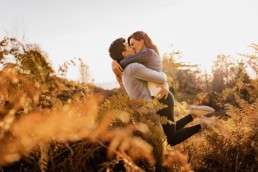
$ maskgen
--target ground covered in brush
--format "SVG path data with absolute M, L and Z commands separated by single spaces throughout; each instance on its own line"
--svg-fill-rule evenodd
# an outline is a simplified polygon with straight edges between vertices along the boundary
M 242 63 L 233 66 L 227 61 L 225 56 L 219 56 L 215 66 L 213 78 L 225 78 L 216 82 L 208 79 L 202 81 L 196 72 L 179 68 L 180 65 L 187 67 L 175 61 L 173 54 L 165 55 L 163 62 L 164 69 L 169 81 L 174 84 L 170 88 L 177 100 L 175 107 L 175 112 L 177 119 L 188 113 L 189 103 L 209 105 L 216 108 L 216 113 L 208 115 L 222 125 L 211 129 L 203 131 L 184 142 L 174 147 L 168 145 L 164 134 L 160 128 L 155 125 L 155 121 L 159 121 L 163 124 L 170 123 L 167 119 L 156 114 L 149 116 L 148 107 L 153 107 L 157 110 L 164 108 L 155 98 L 151 103 L 144 100 L 130 100 L 126 94 L 121 89 L 105 90 L 99 88 L 88 82 L 78 82 L 70 81 L 65 78 L 69 63 L 65 63 L 60 67 L 59 74 L 55 73 L 47 59 L 47 55 L 41 51 L 38 46 L 23 44 L 13 38 L 5 38 L 0 44 L 0 61 L 4 68 L 0 72 L 0 171 L 114 171 L 246 171 L 254 171 L 258 170 L 257 163 L 258 141 L 257 137 L 258 129 L 258 78 L 252 79 L 248 76 Z M 248 59 L 248 64 L 257 74 L 258 70 L 257 63 L 258 59 L 257 54 L 252 55 L 245 55 Z M 231 73 L 225 70 L 219 66 L 226 66 L 227 63 Z M 8 58 L 14 58 L 15 63 L 10 63 Z M 78 60 L 80 66 L 85 66 L 82 60 Z M 253 45 L 254 50 L 258 51 L 258 45 Z M 188 84 L 190 78 L 192 84 Z

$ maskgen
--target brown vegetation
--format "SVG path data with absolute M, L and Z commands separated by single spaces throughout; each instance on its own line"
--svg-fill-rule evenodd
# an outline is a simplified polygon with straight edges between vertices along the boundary
M 192 171 L 255 171 L 257 167 L 257 132 L 258 116 L 257 111 L 258 103 L 257 56 L 258 46 L 253 43 L 252 47 L 257 51 L 252 55 L 244 55 L 244 61 L 234 62 L 229 56 L 219 55 L 214 65 L 212 77 L 208 74 L 202 75 L 197 65 L 186 65 L 175 60 L 178 53 L 172 53 L 164 56 L 163 64 L 164 70 L 169 78 L 170 88 L 175 93 L 176 101 L 175 112 L 178 117 L 187 113 L 188 103 L 202 104 L 209 105 L 216 108 L 217 114 L 211 114 L 215 120 L 221 123 L 223 127 L 205 131 L 172 148 L 167 144 L 165 135 L 159 127 L 154 124 L 158 120 L 162 123 L 172 122 L 155 114 L 151 116 L 147 113 L 150 106 L 159 109 L 165 107 L 156 100 L 149 102 L 142 100 L 131 101 L 126 94 L 117 89 L 111 90 L 104 90 L 86 82 L 88 74 L 84 74 L 83 83 L 76 83 L 63 78 L 70 63 L 66 62 L 60 69 L 61 78 L 55 73 L 47 59 L 47 55 L 40 50 L 37 45 L 25 45 L 12 38 L 5 38 L 0 44 L 0 61 L 4 68 L 0 72 L 0 171 L 7 171 Z M 248 65 L 255 71 L 256 77 L 252 78 L 245 70 Z M 15 63 L 7 63 L 7 58 L 14 58 Z M 84 65 L 80 59 L 80 65 Z

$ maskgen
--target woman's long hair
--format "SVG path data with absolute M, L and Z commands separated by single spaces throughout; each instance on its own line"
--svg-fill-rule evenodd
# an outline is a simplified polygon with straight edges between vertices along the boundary
M 146 48 L 150 48 L 154 50 L 158 55 L 159 53 L 157 46 L 153 43 L 151 39 L 145 32 L 141 31 L 137 31 L 135 32 L 130 36 L 129 36 L 127 40 L 129 45 L 130 45 L 130 39 L 133 38 L 138 41 L 140 41 L 142 38 L 144 41 L 144 43 Z

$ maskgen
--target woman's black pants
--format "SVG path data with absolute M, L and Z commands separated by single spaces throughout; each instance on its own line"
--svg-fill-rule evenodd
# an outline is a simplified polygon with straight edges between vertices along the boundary
M 172 146 L 173 146 L 187 139 L 193 135 L 197 133 L 198 133 L 201 128 L 201 126 L 200 124 L 184 128 L 185 124 L 186 125 L 193 120 L 192 116 L 189 114 L 175 122 L 174 115 L 174 98 L 171 92 L 170 91 L 166 99 L 165 98 L 159 99 L 159 102 L 168 106 L 162 109 L 157 112 L 160 116 L 164 116 L 168 118 L 170 120 L 176 123 L 174 124 L 168 124 L 162 125 L 164 132 L 167 137 L 168 143 Z

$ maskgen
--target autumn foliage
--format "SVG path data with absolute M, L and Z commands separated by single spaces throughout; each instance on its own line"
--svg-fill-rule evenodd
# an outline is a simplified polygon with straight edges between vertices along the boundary
M 251 55 L 244 55 L 245 62 L 231 62 L 229 57 L 221 55 L 215 63 L 212 76 L 200 72 L 197 65 L 186 65 L 176 61 L 175 57 L 179 53 L 172 53 L 164 56 L 163 61 L 164 70 L 169 79 L 170 87 L 176 98 L 175 113 L 179 117 L 188 113 L 188 103 L 211 105 L 216 108 L 217 113 L 209 114 L 216 120 L 221 123 L 223 127 L 206 130 L 182 143 L 174 147 L 169 146 L 162 130 L 156 124 L 157 120 L 163 124 L 172 122 L 155 114 L 150 115 L 147 110 L 151 107 L 157 110 L 165 107 L 155 99 L 150 102 L 141 99 L 132 101 L 125 93 L 118 89 L 110 90 L 104 90 L 96 87 L 92 84 L 86 82 L 88 74 L 84 74 L 83 82 L 74 82 L 65 78 L 68 62 L 61 66 L 58 74 L 54 72 L 46 54 L 37 45 L 23 44 L 13 38 L 4 38 L 0 43 L 0 60 L 2 67 L 0 74 L 0 171 L 7 171 L 192 171 L 238 171 L 245 170 L 254 171 L 257 167 L 257 110 L 258 105 L 257 54 Z M 245 69 L 249 65 L 256 73 L 255 77 L 251 78 Z M 228 68 L 220 68 L 224 63 L 228 64 Z M 255 43 L 252 47 L 257 51 L 258 47 Z M 80 65 L 85 66 L 80 58 Z M 9 59 L 14 59 L 11 63 Z

